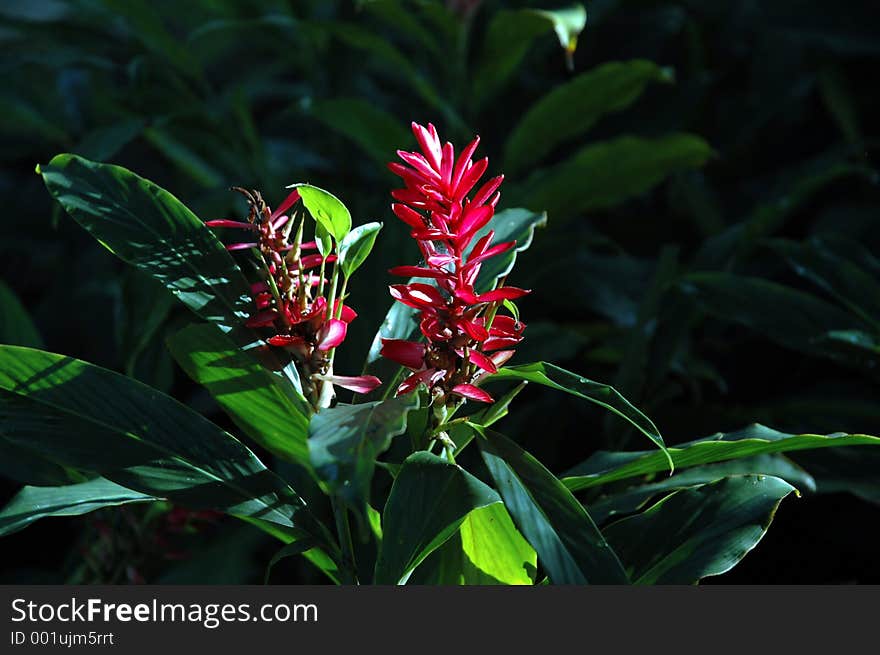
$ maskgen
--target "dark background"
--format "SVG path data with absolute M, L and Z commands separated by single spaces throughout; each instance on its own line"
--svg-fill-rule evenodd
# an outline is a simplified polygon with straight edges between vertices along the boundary
M 476 99 L 472 85 L 487 27 L 501 8 L 559 6 L 540 2 L 339 2 L 134 2 L 37 0 L 0 6 L 0 146 L 3 219 L 0 223 L 0 277 L 31 313 L 45 347 L 128 373 L 185 401 L 232 430 L 204 392 L 190 384 L 164 351 L 164 339 L 189 321 L 188 313 L 109 254 L 54 205 L 33 167 L 64 151 L 121 164 L 164 186 L 205 219 L 240 217 L 244 209 L 227 189 L 233 184 L 262 189 L 269 203 L 281 202 L 284 185 L 304 180 L 332 190 L 350 206 L 356 222 L 385 221 L 375 252 L 354 283 L 352 301 L 360 315 L 340 356 L 339 371 L 355 373 L 387 307 L 388 267 L 417 260 L 415 249 L 388 207 L 396 179 L 384 167 L 397 147 L 414 148 L 409 121 L 431 122 L 460 148 L 478 132 L 493 175 L 500 171 L 504 142 L 528 107 L 569 79 L 607 62 L 644 58 L 667 68 L 675 83 L 650 83 L 638 100 L 552 151 L 533 169 L 507 177 L 500 206 L 550 210 L 548 223 L 519 261 L 510 283 L 535 290 L 520 306 L 529 329 L 516 361 L 544 359 L 615 386 L 653 418 L 670 444 L 759 422 L 788 432 L 880 434 L 877 363 L 880 358 L 880 243 L 876 72 L 880 63 L 880 10 L 870 1 L 587 1 L 588 20 L 569 70 L 553 32 L 509 43 L 524 53 L 508 83 L 489 99 Z M 275 546 L 253 530 L 213 516 L 184 517 L 128 509 L 42 522 L 2 541 L 1 582 L 259 582 Z M 732 573 L 711 582 L 766 583 L 879 583 L 880 571 L 871 534 L 880 517 L 877 454 L 851 449 L 791 456 L 815 477 L 819 493 L 784 501 L 766 538 Z M 559 473 L 601 448 L 643 448 L 647 445 L 593 407 L 530 388 L 502 428 Z M 612 182 L 577 176 L 549 206 L 532 206 L 533 190 L 581 150 L 631 135 L 650 140 L 678 133 L 696 134 L 712 148 L 707 158 L 671 151 L 658 166 L 612 158 Z M 828 306 L 847 317 L 837 328 L 860 333 L 859 348 L 819 338 Z M 782 238 L 817 257 L 816 269 L 793 266 L 768 240 Z M 280 582 L 321 582 L 304 564 L 287 559 L 272 576 Z M 830 261 L 809 250 L 818 239 L 832 250 Z M 723 275 L 709 289 L 697 274 Z M 0 482 L 3 498 L 15 493 L 16 483 Z M 776 286 L 744 284 L 745 277 Z

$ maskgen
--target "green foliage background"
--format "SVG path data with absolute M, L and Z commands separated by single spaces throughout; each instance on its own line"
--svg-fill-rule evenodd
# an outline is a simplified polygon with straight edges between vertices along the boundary
M 270 204 L 282 200 L 285 185 L 303 180 L 333 191 L 350 207 L 357 223 L 385 221 L 374 252 L 354 282 L 352 300 L 360 315 L 340 356 L 340 369 L 357 370 L 386 309 L 387 267 L 416 260 L 415 249 L 387 207 L 396 179 L 385 167 L 397 147 L 412 148 L 409 121 L 434 122 L 444 137 L 460 145 L 478 132 L 492 172 L 506 172 L 501 205 L 548 212 L 548 222 L 519 262 L 511 283 L 536 290 L 520 307 L 528 328 L 518 361 L 550 360 L 610 383 L 654 419 L 670 445 L 759 422 L 790 433 L 880 433 L 880 238 L 875 73 L 880 57 L 880 11 L 864 2 L 664 0 L 598 0 L 586 3 L 588 21 L 568 65 L 554 28 L 523 8 L 560 8 L 556 3 L 484 2 L 466 17 L 438 2 L 362 2 L 42 0 L 4 3 L 0 11 L 0 148 L 3 219 L 0 223 L 0 329 L 6 341 L 63 352 L 134 376 L 204 411 L 215 411 L 213 400 L 186 380 L 166 351 L 165 340 L 189 321 L 164 290 L 116 260 L 54 205 L 33 167 L 61 151 L 121 164 L 171 190 L 203 219 L 240 217 L 244 209 L 227 189 L 232 184 L 262 189 Z M 879 459 L 877 453 L 835 448 L 790 456 L 791 467 L 807 469 L 820 495 L 801 500 L 730 581 L 878 582 L 880 571 L 858 527 L 877 522 Z M 571 399 L 530 389 L 503 429 L 557 472 L 601 448 L 643 448 L 625 423 Z M 263 574 L 256 562 L 271 550 L 252 529 L 215 526 L 238 558 L 194 534 L 186 563 L 156 563 L 152 580 L 253 581 Z M 63 580 L 85 575 L 76 565 L 82 520 L 72 519 L 4 540 L 4 580 Z M 28 553 L 60 532 L 73 554 L 60 571 Z M 286 559 L 273 575 L 308 581 L 311 573 Z M 12 330 L 20 313 L 31 314 L 39 332 Z

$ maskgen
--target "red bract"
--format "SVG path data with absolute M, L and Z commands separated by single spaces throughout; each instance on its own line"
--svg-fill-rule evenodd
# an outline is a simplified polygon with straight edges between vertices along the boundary
M 475 238 L 493 218 L 503 176 L 494 177 L 477 186 L 488 166 L 487 157 L 474 162 L 472 158 L 479 142 L 478 136 L 456 157 L 452 143 L 442 145 L 434 125 L 423 126 L 413 123 L 412 128 L 422 152 L 397 151 L 404 163 L 389 163 L 389 169 L 403 179 L 406 188 L 393 190 L 392 211 L 408 226 L 422 253 L 423 263 L 418 266 L 399 266 L 390 270 L 391 274 L 433 280 L 434 284 L 419 282 L 392 285 L 389 290 L 394 299 L 419 311 L 419 325 L 427 344 L 383 338 L 382 355 L 414 371 L 398 388 L 398 394 L 410 393 L 423 383 L 450 404 L 464 398 L 485 402 L 494 401 L 487 392 L 474 385 L 482 377 L 493 373 L 513 355 L 512 347 L 521 341 L 524 325 L 513 317 L 497 314 L 504 301 L 518 298 L 530 292 L 519 288 L 502 286 L 483 293 L 476 292 L 475 285 L 484 262 L 513 248 L 516 241 L 494 244 L 494 231 L 490 230 L 475 242 Z
M 358 314 L 338 298 L 330 309 L 328 299 L 323 296 L 325 267 L 336 260 L 336 255 L 323 256 L 318 253 L 303 253 L 318 249 L 315 242 L 302 242 L 302 224 L 291 210 L 300 198 L 296 189 L 272 212 L 258 192 L 235 188 L 248 199 L 250 210 L 247 222 L 221 219 L 206 222 L 207 226 L 247 230 L 252 240 L 226 246 L 229 251 L 254 249 L 259 253 L 262 280 L 252 285 L 255 309 L 245 324 L 249 328 L 270 330 L 274 334 L 266 339 L 269 345 L 284 349 L 293 355 L 308 375 L 363 393 L 376 388 L 381 382 L 373 376 L 349 377 L 331 375 L 328 353 L 343 343 L 349 324 Z

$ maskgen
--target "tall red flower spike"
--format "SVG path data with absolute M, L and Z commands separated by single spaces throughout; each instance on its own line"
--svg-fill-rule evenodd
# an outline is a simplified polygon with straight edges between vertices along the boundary
M 330 312 L 327 298 L 320 294 L 325 286 L 322 278 L 326 264 L 336 261 L 336 255 L 324 256 L 310 252 L 318 249 L 315 242 L 302 242 L 302 222 L 291 241 L 291 232 L 297 222 L 291 210 L 300 198 L 296 189 L 273 211 L 264 202 L 260 193 L 235 187 L 249 201 L 250 211 L 246 222 L 222 219 L 207 221 L 208 226 L 246 230 L 252 237 L 249 241 L 227 245 L 227 251 L 257 250 L 262 261 L 261 272 L 264 279 L 252 285 L 255 308 L 245 325 L 250 328 L 265 329 L 274 333 L 265 340 L 271 346 L 285 349 L 294 356 L 307 375 L 361 393 L 367 393 L 380 385 L 381 381 L 373 376 L 335 376 L 329 373 L 328 352 L 341 345 L 346 336 L 348 325 L 358 314 L 339 298 Z
M 484 402 L 494 402 L 489 394 L 474 384 L 494 371 L 514 354 L 513 347 L 521 341 L 525 326 L 513 317 L 497 314 L 504 300 L 513 300 L 530 292 L 516 287 L 502 286 L 481 294 L 474 287 L 484 261 L 514 248 L 515 241 L 493 244 L 494 231 L 490 231 L 474 242 L 475 237 L 491 220 L 500 196 L 501 174 L 476 187 L 488 166 L 488 159 L 471 160 L 479 142 L 478 136 L 456 158 L 453 145 L 447 142 L 443 146 L 433 125 L 423 126 L 413 123 L 412 128 L 422 152 L 397 151 L 403 163 L 389 163 L 389 169 L 403 179 L 405 188 L 392 191 L 392 211 L 409 227 L 421 250 L 423 261 L 419 266 L 400 266 L 390 270 L 393 275 L 431 279 L 433 284 L 422 282 L 392 285 L 389 290 L 395 300 L 418 310 L 420 330 L 427 341 L 423 343 L 383 338 L 382 355 L 414 371 L 397 389 L 398 395 L 411 392 L 423 383 L 445 403 L 452 404 L 464 398 Z

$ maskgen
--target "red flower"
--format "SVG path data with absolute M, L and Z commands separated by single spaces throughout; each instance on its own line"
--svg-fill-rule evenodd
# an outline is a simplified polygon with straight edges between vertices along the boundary
M 337 255 L 323 256 L 317 253 L 302 254 L 317 249 L 315 241 L 303 242 L 301 225 L 291 241 L 291 234 L 296 221 L 291 210 L 300 198 L 296 189 L 272 212 L 257 191 L 234 188 L 246 196 L 251 206 L 247 222 L 222 219 L 207 222 L 207 226 L 248 230 L 254 240 L 227 245 L 229 251 L 256 249 L 261 260 L 264 278 L 251 286 L 256 310 L 246 322 L 246 327 L 257 329 L 270 329 L 274 334 L 265 340 L 270 346 L 282 348 L 295 357 L 307 373 L 318 379 L 363 393 L 378 386 L 379 380 L 372 376 L 349 377 L 332 375 L 328 353 L 342 344 L 347 334 L 348 324 L 357 317 L 357 312 L 337 298 L 330 312 L 328 299 L 322 295 L 324 266 L 337 260 Z M 320 267 L 317 275 L 313 270 Z
M 490 230 L 472 245 L 474 238 L 493 218 L 503 176 L 493 177 L 476 188 L 488 165 L 488 159 L 471 160 L 479 142 L 478 136 L 456 158 L 452 143 L 442 145 L 433 125 L 423 126 L 413 123 L 412 128 L 422 152 L 397 151 L 404 163 L 389 163 L 389 169 L 403 179 L 405 188 L 392 191 L 392 197 L 400 202 L 392 204 L 392 210 L 409 228 L 423 255 L 423 264 L 416 266 L 399 266 L 390 270 L 391 274 L 433 280 L 434 284 L 420 282 L 392 285 L 389 290 L 395 300 L 420 311 L 419 326 L 428 344 L 383 339 L 382 355 L 416 371 L 399 386 L 398 394 L 409 393 L 424 383 L 437 395 L 462 397 L 485 402 L 493 402 L 489 394 L 473 384 L 482 377 L 497 371 L 497 367 L 513 355 L 512 347 L 521 341 L 524 325 L 512 317 L 498 314 L 503 301 L 516 299 L 530 292 L 514 287 L 501 287 L 479 294 L 474 287 L 483 263 L 515 246 L 515 241 L 493 244 L 494 232 Z

